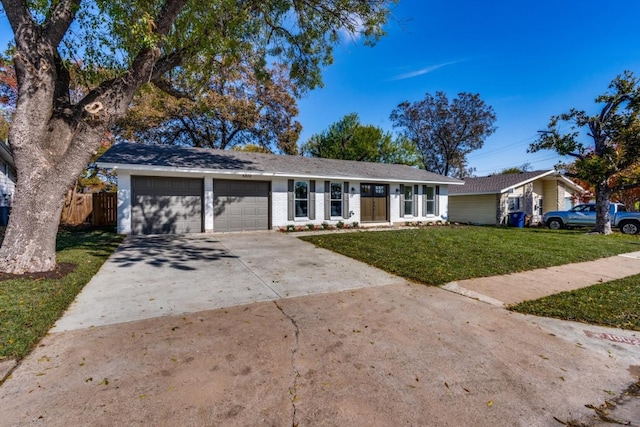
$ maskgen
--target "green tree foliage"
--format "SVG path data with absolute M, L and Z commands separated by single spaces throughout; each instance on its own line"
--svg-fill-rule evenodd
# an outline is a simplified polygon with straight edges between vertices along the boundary
M 278 151 L 287 154 L 297 154 L 297 141 L 302 127 L 294 118 L 298 113 L 296 102 L 297 89 L 288 78 L 286 67 L 275 64 L 269 69 L 258 69 L 259 64 L 253 64 L 251 59 L 240 60 L 233 57 L 219 60 L 219 68 L 202 89 L 194 88 L 186 75 L 172 76 L 172 85 L 167 89 L 164 85 L 159 88 L 151 84 L 143 86 L 134 99 L 134 105 L 116 127 L 119 136 L 126 139 L 159 144 L 188 145 L 199 147 L 224 149 L 252 144 L 264 147 L 267 152 Z
M 597 115 L 589 115 L 585 110 L 571 109 L 569 112 L 551 117 L 547 130 L 543 131 L 537 141 L 530 145 L 529 151 L 534 152 L 544 149 L 553 150 L 561 155 L 575 158 L 574 162 L 566 168 L 568 176 L 574 177 L 591 185 L 595 193 L 597 209 L 596 223 L 594 231 L 610 235 L 609 203 L 613 193 L 626 188 L 632 188 L 640 186 L 638 163 L 640 155 L 640 87 L 638 79 L 631 72 L 627 71 L 613 79 L 608 88 L 608 92 L 594 99 L 601 109 Z M 568 124 L 569 128 L 567 133 L 562 128 Z
M 413 145 L 408 141 L 402 138 L 394 141 L 391 134 L 375 126 L 361 124 L 357 113 L 350 113 L 337 122 L 332 124 L 326 131 L 312 136 L 301 148 L 302 153 L 307 156 L 337 159 L 374 162 L 395 163 L 415 165 L 420 159 Z
M 423 100 L 412 103 L 406 101 L 401 103 L 391 114 L 390 118 L 396 128 L 400 128 L 403 135 L 415 144 L 422 157 L 423 164 L 427 170 L 447 176 L 463 178 L 471 174 L 474 170 L 468 168 L 467 155 L 474 150 L 482 148 L 485 138 L 491 135 L 496 129 L 494 125 L 496 117 L 492 107 L 486 105 L 478 94 L 460 93 L 450 103 L 445 93 L 438 91 L 434 96 L 427 93 Z
M 52 1 L 0 0 L 14 35 L 13 61 L 18 85 L 18 96 L 9 135 L 18 172 L 18 190 L 13 201 L 13 211 L 0 251 L 0 272 L 19 273 L 52 270 L 55 266 L 55 241 L 64 195 L 100 147 L 103 137 L 116 122 L 124 117 L 140 87 L 150 82 L 159 87 L 171 87 L 171 75 L 175 72 L 186 73 L 191 87 L 203 87 L 218 70 L 216 58 L 241 57 L 257 53 L 261 65 L 273 60 L 289 65 L 289 78 L 301 92 L 321 85 L 321 68 L 332 63 L 332 50 L 344 30 L 372 45 L 382 34 L 392 1 L 332 0 L 280 0 L 276 1 L 234 0 L 199 1 L 195 0 L 64 0 Z M 77 66 L 78 79 L 88 90 L 80 95 L 72 92 L 71 66 Z
M 520 166 L 506 168 L 500 171 L 499 174 L 509 174 L 522 173 L 527 172 L 532 170 L 531 165 L 530 163 L 525 163 Z

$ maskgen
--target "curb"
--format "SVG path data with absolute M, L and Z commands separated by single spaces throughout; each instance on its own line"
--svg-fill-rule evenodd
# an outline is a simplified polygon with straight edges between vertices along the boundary
M 476 292 L 470 290 L 460 286 L 457 282 L 450 282 L 440 287 L 441 289 L 467 297 L 495 306 L 499 307 L 504 308 L 505 306 L 504 302 Z

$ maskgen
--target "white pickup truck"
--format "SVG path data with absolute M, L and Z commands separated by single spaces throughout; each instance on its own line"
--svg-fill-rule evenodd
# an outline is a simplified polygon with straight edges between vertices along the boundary
M 552 211 L 544 213 L 542 219 L 542 223 L 546 225 L 551 229 L 558 229 L 566 227 L 594 226 L 596 222 L 596 207 L 595 203 L 579 204 L 568 211 Z M 640 231 L 640 212 L 627 212 L 625 206 L 619 203 L 610 203 L 610 220 L 611 226 L 619 229 L 623 234 L 638 234 Z

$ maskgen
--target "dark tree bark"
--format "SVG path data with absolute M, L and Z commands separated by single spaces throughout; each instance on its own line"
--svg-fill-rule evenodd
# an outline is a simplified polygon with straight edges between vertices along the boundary
M 159 60 L 159 50 L 143 49 L 134 60 L 129 71 L 118 78 L 106 82 L 86 95 L 82 101 L 74 105 L 70 103 L 69 76 L 57 52 L 57 46 L 73 20 L 79 0 L 61 1 L 55 8 L 47 23 L 38 26 L 32 19 L 23 1 L 2 0 L 15 35 L 16 51 L 14 59 L 19 95 L 10 134 L 10 139 L 17 171 L 17 180 L 11 216 L 0 252 L 0 271 L 17 274 L 53 270 L 56 265 L 55 241 L 65 194 L 82 170 L 89 163 L 92 153 L 98 150 L 102 137 L 118 118 L 123 116 L 138 87 L 154 74 L 154 66 Z M 158 17 L 157 31 L 166 31 L 185 1 L 175 1 L 167 4 Z

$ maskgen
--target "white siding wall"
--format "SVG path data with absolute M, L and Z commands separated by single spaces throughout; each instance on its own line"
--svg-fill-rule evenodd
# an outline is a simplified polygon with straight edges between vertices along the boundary
M 131 218 L 131 207 L 132 203 L 131 196 L 131 175 L 118 170 L 117 176 L 118 188 L 117 215 L 117 232 L 123 234 L 130 234 L 132 229 Z
M 205 177 L 204 180 L 204 232 L 214 232 L 214 188 L 213 179 L 210 177 Z
M 448 186 L 444 185 L 440 185 L 440 194 L 438 199 L 439 209 L 439 216 L 443 219 L 449 220 L 449 203 L 448 190 Z
M 361 182 L 357 181 L 349 182 L 350 187 L 349 192 L 349 211 L 353 213 L 349 219 L 349 222 L 361 222 L 360 186 Z M 352 193 L 351 188 L 355 189 Z M 348 211 L 345 215 L 349 215 Z
M 400 184 L 389 184 L 390 204 L 390 222 L 395 223 L 408 221 L 407 217 L 400 217 L 400 202 L 401 198 L 400 193 Z
M 272 181 L 272 228 L 276 229 L 281 226 L 286 226 L 288 222 L 287 217 L 288 202 L 287 199 L 287 186 L 288 180 L 277 178 Z
M 316 187 L 315 208 L 316 216 L 314 220 L 304 219 L 288 221 L 288 178 L 273 178 L 271 184 L 271 225 L 273 230 L 290 225 L 298 225 L 303 226 L 309 224 L 319 225 L 325 222 L 336 225 L 340 220 L 346 223 L 361 222 L 360 181 L 349 181 L 348 195 L 349 199 L 349 211 L 344 213 L 345 219 L 324 220 L 324 180 L 316 179 Z M 443 219 L 447 219 L 448 213 L 448 194 L 446 185 L 440 185 L 440 193 L 438 199 L 439 216 L 425 216 L 423 210 L 423 203 L 422 184 L 419 184 L 418 210 L 420 215 L 416 217 L 410 216 L 400 217 L 400 201 L 399 184 L 393 183 L 389 185 L 390 210 L 389 215 L 391 223 L 403 223 L 407 221 L 425 221 Z M 118 210 L 117 229 L 118 233 L 127 234 L 131 233 L 131 205 L 132 201 L 131 176 L 128 172 L 118 170 Z M 214 208 L 213 179 L 217 178 L 208 176 L 204 178 L 204 224 L 205 232 L 214 232 Z M 167 174 L 152 173 L 151 174 L 161 176 L 167 176 Z M 224 179 L 230 179 L 226 175 Z M 349 218 L 349 212 L 353 213 Z
M 325 222 L 332 224 L 342 221 L 346 223 L 361 222 L 360 186 L 361 182 L 357 181 L 349 181 L 349 211 L 344 213 L 345 219 L 324 220 L 324 180 L 316 179 L 316 216 L 314 220 L 306 219 L 288 220 L 287 210 L 288 206 L 287 191 L 287 179 L 274 179 L 272 183 L 272 228 L 276 229 L 290 225 L 301 225 L 312 224 L 319 225 Z M 437 201 L 440 215 L 436 216 L 432 215 L 425 216 L 423 210 L 423 203 L 422 184 L 418 184 L 419 194 L 417 202 L 419 207 L 419 216 L 409 216 L 400 217 L 400 184 L 391 183 L 389 187 L 390 209 L 389 215 L 391 223 L 403 223 L 407 221 L 415 221 L 446 220 L 448 215 L 448 193 L 446 185 L 440 185 L 440 193 Z M 348 217 L 350 211 L 352 215 Z

